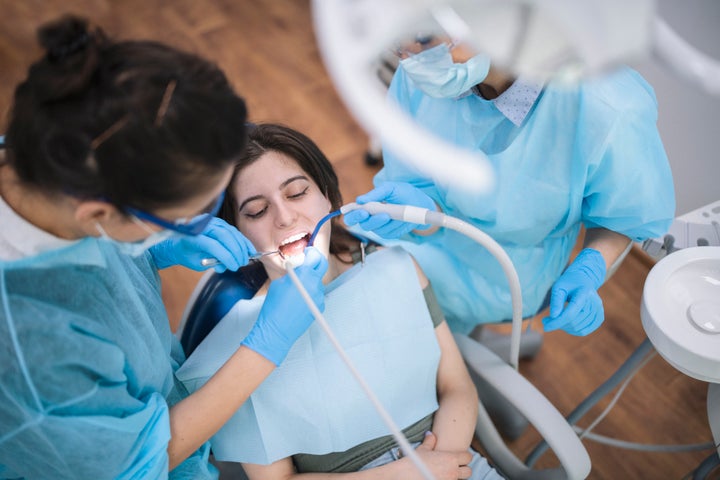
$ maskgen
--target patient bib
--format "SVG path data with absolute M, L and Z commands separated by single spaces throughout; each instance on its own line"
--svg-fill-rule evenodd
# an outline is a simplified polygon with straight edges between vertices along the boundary
M 411 257 L 402 249 L 395 247 L 381 250 L 368 256 L 364 264 L 357 264 L 327 285 L 324 316 L 343 348 L 399 428 L 406 428 L 437 409 L 436 377 L 440 353 L 433 326 Z M 314 322 L 306 333 L 298 339 L 281 365 L 266 379 L 228 422 L 210 441 L 217 460 L 262 464 L 268 464 L 297 453 L 320 454 L 343 451 L 364 442 L 390 433 L 371 403 L 318 324 Z M 256 320 L 265 297 L 237 303 L 198 347 L 176 374 L 192 392 L 196 390 L 212 376 L 236 350 Z

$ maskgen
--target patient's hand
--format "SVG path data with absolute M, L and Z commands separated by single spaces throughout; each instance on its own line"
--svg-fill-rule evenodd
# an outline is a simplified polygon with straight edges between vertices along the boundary
M 472 473 L 470 468 L 466 465 L 471 461 L 472 457 L 470 451 L 445 451 L 435 450 L 437 439 L 434 434 L 428 433 L 423 442 L 415 451 L 433 475 L 436 480 L 447 480 L 468 479 Z M 408 471 L 408 475 L 401 477 L 411 480 L 423 480 L 423 476 L 409 458 L 404 458 L 399 461 L 407 461 Z

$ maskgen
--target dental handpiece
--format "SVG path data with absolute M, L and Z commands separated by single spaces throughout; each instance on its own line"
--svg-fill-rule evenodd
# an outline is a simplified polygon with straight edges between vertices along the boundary
M 269 255 L 276 254 L 280 254 L 279 250 L 275 250 L 277 251 L 259 252 L 249 256 L 249 261 L 259 260 L 262 257 Z M 200 261 L 200 264 L 204 267 L 213 267 L 218 265 L 222 262 L 215 258 L 205 258 Z

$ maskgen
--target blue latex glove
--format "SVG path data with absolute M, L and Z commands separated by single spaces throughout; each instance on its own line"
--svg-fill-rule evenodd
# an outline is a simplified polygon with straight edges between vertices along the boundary
M 255 351 L 276 364 L 280 365 L 295 342 L 307 329 L 315 319 L 288 274 L 271 282 L 257 321 L 241 344 Z M 319 309 L 324 310 L 325 289 L 322 280 L 328 266 L 327 260 L 315 247 L 308 247 L 305 251 L 304 264 L 294 269 L 297 276 Z
M 587 248 L 581 251 L 576 258 L 555 283 L 551 289 L 550 316 L 543 319 L 544 331 L 550 331 L 561 329 L 572 335 L 585 336 L 597 329 L 604 320 L 604 311 L 601 298 L 596 291 L 604 281 L 606 273 L 605 261 L 598 250 Z
M 255 254 L 255 248 L 235 227 L 218 218 L 213 218 L 202 233 L 196 236 L 178 234 L 150 248 L 149 250 L 158 268 L 161 269 L 176 265 L 181 265 L 196 271 L 205 270 L 209 267 L 201 265 L 201 260 L 208 258 L 221 261 L 213 268 L 218 272 L 222 272 L 228 269 L 234 271 L 248 263 L 250 255 Z
M 386 182 L 367 193 L 357 197 L 356 202 L 362 204 L 374 201 L 403 205 L 410 205 L 435 211 L 436 207 L 435 202 L 419 189 L 407 183 L 395 182 Z M 428 228 L 430 225 L 422 225 L 394 220 L 384 213 L 373 215 L 359 208 L 344 215 L 344 221 L 349 227 L 357 224 L 366 231 L 371 231 L 384 238 L 391 239 L 398 238 L 414 230 Z

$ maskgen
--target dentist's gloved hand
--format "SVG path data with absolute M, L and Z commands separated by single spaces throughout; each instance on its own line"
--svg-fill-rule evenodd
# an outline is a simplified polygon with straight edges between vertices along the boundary
M 386 182 L 367 193 L 357 197 L 356 202 L 361 205 L 370 202 L 382 202 L 403 205 L 410 205 L 435 211 L 436 207 L 435 202 L 419 189 L 407 183 L 397 182 Z M 344 221 L 349 227 L 357 224 L 366 231 L 371 231 L 384 238 L 391 239 L 398 238 L 414 230 L 428 228 L 430 225 L 422 225 L 394 220 L 384 213 L 373 215 L 359 208 L 344 215 Z
M 543 319 L 544 331 L 550 331 L 561 329 L 572 335 L 585 336 L 597 329 L 604 320 L 604 311 L 601 299 L 597 291 L 604 281 L 606 273 L 605 261 L 598 250 L 587 248 L 581 251 L 576 258 L 555 283 L 551 289 L 550 310 L 550 316 Z
M 289 275 L 284 276 L 271 282 L 267 295 L 255 324 L 241 344 L 257 352 L 277 365 L 280 365 L 295 342 L 313 322 L 314 318 Z M 325 289 L 322 280 L 328 266 L 327 260 L 314 246 L 305 249 L 305 262 L 294 270 L 302 284 L 320 310 L 324 310 Z
M 161 269 L 176 265 L 181 265 L 196 271 L 206 270 L 208 267 L 201 264 L 202 259 L 211 258 L 219 260 L 220 264 L 214 266 L 215 271 L 222 272 L 228 269 L 234 271 L 248 263 L 250 255 L 255 254 L 255 248 L 235 227 L 218 218 L 213 218 L 203 232 L 196 236 L 178 234 L 150 248 L 149 250 L 158 268 Z

